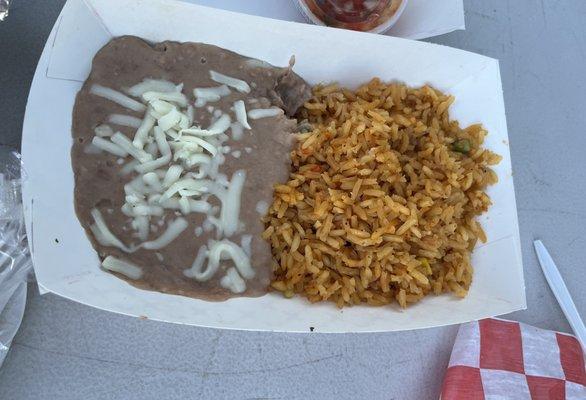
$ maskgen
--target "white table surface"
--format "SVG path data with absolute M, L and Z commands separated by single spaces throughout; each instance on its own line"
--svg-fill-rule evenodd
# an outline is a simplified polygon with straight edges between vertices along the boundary
M 386 334 L 334 335 L 312 334 L 279 334 L 221 331 L 139 320 L 92 309 L 51 295 L 39 296 L 32 284 L 24 321 L 0 373 L 0 399 L 354 399 L 437 399 L 457 328 L 452 327 Z M 586 273 L 586 162 L 584 158 L 586 146 L 586 2 L 567 0 L 548 2 L 536 0 L 465 0 L 467 30 L 438 37 L 430 41 L 469 50 L 500 59 L 517 195 L 529 309 L 506 317 L 546 328 L 569 332 L 569 328 L 539 268 L 532 246 L 533 238 L 541 238 L 552 253 L 582 315 L 586 310 L 586 291 L 582 290 Z M 0 23 L 0 143 L 18 147 L 27 94 L 38 57 L 64 0 L 16 0 L 7 21 Z M 244 4 L 273 4 L 259 14 L 269 16 L 292 11 L 288 0 L 198 0 L 203 4 L 214 4 L 241 11 Z

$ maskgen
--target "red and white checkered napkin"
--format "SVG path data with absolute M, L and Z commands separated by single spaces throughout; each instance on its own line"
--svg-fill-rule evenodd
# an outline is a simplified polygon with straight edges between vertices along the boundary
M 586 400 L 586 375 L 583 349 L 575 337 L 557 332 L 539 329 L 522 323 L 495 319 L 487 319 L 462 325 L 457 336 L 442 390 L 442 400 L 510 399 L 529 400 L 575 400 Z

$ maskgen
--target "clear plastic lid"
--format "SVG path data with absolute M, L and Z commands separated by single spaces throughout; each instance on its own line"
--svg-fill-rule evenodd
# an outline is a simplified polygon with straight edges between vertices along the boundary
M 398 20 L 406 5 L 407 0 L 294 0 L 301 10 L 311 22 L 320 25 L 325 25 L 333 27 L 368 32 L 381 33 L 389 29 Z

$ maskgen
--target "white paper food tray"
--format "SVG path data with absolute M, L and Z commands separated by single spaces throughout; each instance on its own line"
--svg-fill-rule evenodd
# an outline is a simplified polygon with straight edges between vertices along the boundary
M 23 189 L 27 228 L 38 283 L 46 290 L 75 301 L 105 310 L 164 321 L 202 326 L 233 329 L 308 332 L 311 326 L 318 332 L 394 331 L 447 325 L 499 315 L 526 308 L 517 216 L 499 66 L 494 59 L 439 45 L 268 19 L 164 0 L 70 0 L 66 5 L 48 40 L 38 65 L 29 96 L 24 124 L 22 149 L 25 168 L 29 177 Z M 154 42 L 168 40 L 203 42 L 216 45 L 281 66 L 285 66 L 293 53 L 296 57 L 296 72 L 311 83 L 334 80 L 353 87 L 376 76 L 386 80 L 400 80 L 415 86 L 429 83 L 456 96 L 457 100 L 450 113 L 464 125 L 481 121 L 490 133 L 486 146 L 504 157 L 495 169 L 501 181 L 489 189 L 494 205 L 481 219 L 489 239 L 488 243 L 477 247 L 472 256 L 476 274 L 468 296 L 461 301 L 450 295 L 428 298 L 406 310 L 393 306 L 375 308 L 356 306 L 340 310 L 330 303 L 310 305 L 304 298 L 285 299 L 280 294 L 269 294 L 259 298 L 237 298 L 222 302 L 211 302 L 137 289 L 99 268 L 99 261 L 75 214 L 73 204 L 73 176 L 70 159 L 71 135 L 71 117 L 75 96 L 89 72 L 93 56 L 111 37 L 130 33 Z

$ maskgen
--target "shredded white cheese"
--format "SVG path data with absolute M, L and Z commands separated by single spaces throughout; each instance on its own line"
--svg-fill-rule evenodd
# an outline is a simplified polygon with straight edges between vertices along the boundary
M 234 293 L 240 294 L 246 290 L 246 284 L 237 271 L 233 266 L 227 270 L 226 274 L 220 281 L 221 286 L 229 290 Z
M 256 208 L 257 213 L 263 216 L 267 214 L 269 208 L 269 204 L 265 201 L 261 200 L 262 201 L 257 202 L 256 206 L 255 210 Z
M 184 170 L 182 166 L 180 165 L 171 165 L 167 170 L 165 176 L 163 180 L 163 187 L 168 188 L 179 179 Z
M 131 87 L 126 92 L 132 96 L 137 97 L 141 97 L 145 93 L 150 91 L 153 92 L 172 92 L 177 90 L 176 85 L 171 82 L 163 80 L 149 79 L 147 78 L 142 82 Z
M 135 128 L 138 128 L 141 124 L 141 119 L 132 116 L 120 114 L 111 114 L 108 118 L 108 122 L 113 124 Z
M 226 239 L 223 240 L 215 242 L 210 248 L 208 256 L 208 269 L 212 269 L 216 271 L 219 267 L 220 259 L 224 256 L 233 261 L 237 270 L 244 279 L 252 279 L 255 274 L 250 264 L 250 259 L 240 247 L 234 243 Z
M 207 213 L 210 211 L 211 207 L 209 203 L 205 201 L 199 201 L 190 199 L 189 202 L 191 212 L 202 213 Z
M 181 212 L 185 215 L 191 212 L 189 201 L 189 200 L 187 197 L 183 196 L 181 196 L 178 201 L 180 209 Z
M 137 172 L 142 173 L 152 171 L 164 166 L 168 164 L 171 160 L 172 152 L 171 154 L 171 149 L 162 130 L 158 127 L 154 127 L 154 134 L 156 145 L 158 149 L 161 154 L 161 157 L 155 160 L 146 162 L 137 166 L 136 169 Z
M 226 96 L 230 94 L 230 89 L 225 85 L 220 85 L 222 86 L 207 88 L 195 88 L 193 91 L 194 95 L 196 98 L 195 107 L 201 107 L 205 106 L 207 102 L 214 102 L 220 100 L 220 98 Z
M 155 240 L 144 243 L 140 246 L 148 250 L 157 250 L 165 247 L 178 237 L 187 227 L 188 223 L 185 219 L 180 217 L 171 222 L 168 226 L 165 232 L 159 237 Z
M 174 141 L 178 141 L 182 136 L 182 133 L 180 133 L 173 129 L 170 129 L 165 132 L 167 136 L 168 136 L 174 140 Z M 178 145 L 178 143 L 172 143 L 169 145 Z
M 251 129 L 247 119 L 247 115 L 244 101 L 243 100 L 239 100 L 235 102 L 233 106 L 237 121 L 246 129 Z
M 140 279 L 142 277 L 143 273 L 142 269 L 134 264 L 118 259 L 112 256 L 107 256 L 102 263 L 102 268 L 115 272 L 120 273 L 134 280 Z
M 111 141 L 118 145 L 128 153 L 141 162 L 144 162 L 152 160 L 152 156 L 143 150 L 136 148 L 128 138 L 120 132 L 116 132 L 111 138 Z
M 85 146 L 84 149 L 84 153 L 87 154 L 98 154 L 102 153 L 102 149 L 99 148 L 94 145 L 91 142 Z M 121 158 L 117 159 L 120 160 L 120 159 Z
M 211 79 L 218 83 L 226 85 L 232 87 L 238 91 L 242 93 L 250 93 L 251 89 L 247 82 L 239 79 L 227 76 L 212 70 L 209 71 Z
M 156 120 L 151 114 L 147 113 L 144 118 L 141 122 L 135 134 L 132 144 L 139 149 L 143 149 L 148 137 L 149 133 L 154 126 Z
M 182 107 L 186 107 L 188 103 L 186 96 L 180 92 L 160 92 L 150 91 L 142 94 L 142 97 L 145 101 L 150 102 L 160 100 L 174 103 Z
M 193 123 L 195 118 L 195 110 L 193 106 L 191 105 L 189 105 L 186 113 L 188 120 L 188 124 L 190 127 Z
M 253 109 L 249 111 L 248 112 L 248 117 L 254 120 L 264 118 L 274 117 L 283 114 L 283 110 L 279 108 L 273 107 L 272 108 L 264 109 Z
M 145 105 L 127 96 L 122 93 L 112 89 L 100 85 L 94 84 L 90 89 L 90 93 L 104 98 L 109 100 L 134 111 L 140 112 L 144 112 L 146 109 Z
M 243 136 L 244 132 L 244 127 L 238 122 L 234 122 L 236 123 L 232 123 L 230 127 L 231 129 L 232 134 L 232 138 L 237 141 L 241 140 Z
M 195 166 L 199 166 L 199 169 L 197 173 L 193 173 L 193 178 L 198 179 L 204 178 L 208 170 L 212 160 L 210 156 L 203 154 L 192 154 L 185 160 L 185 164 L 189 169 Z
M 133 216 L 162 216 L 164 212 L 163 208 L 159 206 L 151 205 L 139 204 L 132 208 L 133 214 Z
M 192 136 L 184 136 L 177 140 L 180 142 L 183 142 L 192 143 L 197 145 L 209 152 L 212 156 L 215 156 L 218 152 L 217 148 L 207 141 L 198 137 Z
M 222 133 L 222 132 L 217 131 L 213 131 L 205 129 L 202 129 L 194 126 L 194 127 L 183 129 L 180 132 L 181 136 L 183 134 L 188 134 L 202 137 L 206 137 L 218 135 Z
M 169 163 L 171 159 L 171 155 L 165 155 L 161 157 L 151 161 L 148 161 L 142 164 L 137 165 L 134 169 L 139 173 L 143 173 L 156 170 L 158 168 L 164 167 L 165 166 Z
M 132 172 L 137 165 L 139 165 L 139 161 L 137 160 L 132 160 L 124 165 L 121 170 L 120 173 L 120 174 L 124 176 L 127 175 Z
M 98 243 L 104 246 L 108 246 L 110 245 L 108 241 L 102 234 L 100 230 L 98 229 L 96 224 L 95 223 L 91 225 L 90 226 L 90 230 L 94 236 L 94 237 Z
M 210 204 L 205 201 L 198 200 L 188 199 L 189 203 L 190 212 L 206 214 L 210 211 L 211 207 Z M 177 210 L 181 210 L 181 206 L 177 198 L 170 198 L 172 199 L 163 200 L 158 203 L 164 208 L 167 209 Z
M 94 130 L 95 135 L 101 137 L 109 137 L 113 135 L 114 133 L 113 129 L 108 125 L 103 124 L 95 127 Z
M 224 197 L 222 200 L 222 207 L 220 217 L 222 225 L 222 229 L 224 234 L 229 237 L 236 233 L 238 226 L 241 202 L 241 195 L 246 177 L 246 172 L 243 170 L 238 170 L 233 175 L 228 188 Z
M 135 216 L 134 220 L 132 222 L 132 226 L 137 232 L 138 238 L 144 241 L 148 239 L 149 230 L 150 230 L 149 224 L 149 220 L 147 216 Z
M 128 153 L 125 149 L 118 145 L 102 138 L 103 137 L 95 136 L 92 140 L 92 145 L 101 150 L 103 150 L 117 156 L 122 157 L 127 157 Z
M 178 194 L 181 196 L 187 197 L 198 196 L 201 194 L 200 192 L 196 190 L 191 190 L 183 189 L 178 191 Z
M 145 146 L 144 150 L 148 153 L 154 158 L 156 158 L 159 152 L 159 150 L 157 144 L 154 142 L 150 142 Z
M 100 211 L 96 207 L 90 212 L 94 220 L 97 231 L 101 233 L 98 234 L 103 241 L 101 244 L 107 246 L 113 246 L 118 248 L 126 252 L 132 252 L 132 250 L 128 247 L 109 230 L 103 217 Z M 96 241 L 98 238 L 96 236 Z
M 223 133 L 228 129 L 230 128 L 231 122 L 229 115 L 225 114 L 222 115 L 207 129 L 212 132 Z
M 159 179 L 158 175 L 154 172 L 149 172 L 143 175 L 143 181 L 148 185 L 153 188 L 153 190 L 157 192 L 161 192 L 163 190 L 163 186 Z
M 158 126 L 164 131 L 174 127 L 178 124 L 181 119 L 181 113 L 175 108 L 171 109 L 172 110 L 160 118 L 158 120 Z
M 212 223 L 206 219 L 203 223 L 202 226 L 203 229 L 205 233 L 213 231 L 214 227 Z
M 250 259 L 252 252 L 252 235 L 248 234 L 244 234 L 241 238 L 241 247 Z
M 172 104 L 168 102 L 160 100 L 156 100 L 151 102 L 150 103 L 149 107 L 149 111 L 155 118 L 159 119 L 164 115 L 170 112 L 175 106 Z
M 208 267 L 203 271 L 204 265 L 209 253 L 206 245 L 200 247 L 191 268 L 184 270 L 184 275 L 202 282 L 211 279 L 216 272 L 219 263 L 216 267 L 216 269 L 212 269 L 208 262 Z M 205 225 L 204 230 L 205 232 Z
M 203 193 L 208 191 L 209 187 L 213 185 L 212 181 L 204 180 L 197 180 L 188 178 L 179 180 L 172 184 L 161 196 L 161 200 L 165 200 L 170 198 L 174 195 L 180 190 L 194 190 Z

